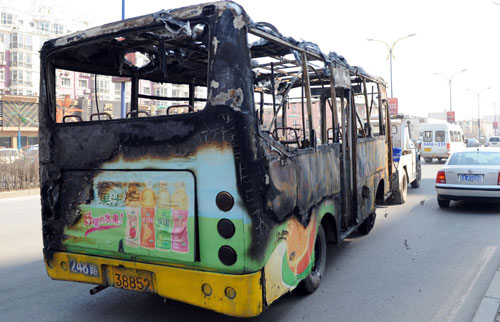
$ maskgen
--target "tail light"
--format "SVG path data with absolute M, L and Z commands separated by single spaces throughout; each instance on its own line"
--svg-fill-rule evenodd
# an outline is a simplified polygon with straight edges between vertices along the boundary
M 451 149 L 450 144 L 451 143 L 447 143 L 447 147 L 446 145 L 447 150 L 450 150 Z
M 438 171 L 436 178 L 436 183 L 444 183 L 445 185 L 446 181 L 446 176 L 444 171 Z M 500 180 L 500 177 L 499 178 Z
M 498 176 L 497 185 L 500 185 L 500 173 L 499 171 Z

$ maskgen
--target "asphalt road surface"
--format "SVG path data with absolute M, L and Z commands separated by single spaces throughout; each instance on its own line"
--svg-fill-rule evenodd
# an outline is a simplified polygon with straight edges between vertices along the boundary
M 434 178 L 440 164 L 424 165 L 422 185 L 419 189 L 410 189 L 407 204 L 378 209 L 375 227 L 368 236 L 350 238 L 339 248 L 333 245 L 328 249 L 326 270 L 319 290 L 307 296 L 294 291 L 276 301 L 262 314 L 253 320 L 264 321 L 471 321 L 500 261 L 500 205 L 476 203 L 452 202 L 450 209 L 440 209 L 437 205 L 434 188 Z M 178 302 L 166 301 L 155 295 L 109 288 L 93 296 L 89 295 L 91 285 L 51 280 L 47 277 L 42 258 L 40 203 L 38 197 L 23 197 L 0 200 L 0 321 L 232 321 L 239 320 Z

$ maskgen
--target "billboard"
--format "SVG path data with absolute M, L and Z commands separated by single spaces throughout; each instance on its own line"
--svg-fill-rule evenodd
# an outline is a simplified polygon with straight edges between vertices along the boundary
M 447 122 L 450 123 L 455 123 L 455 113 L 454 111 L 450 111 L 448 112 L 447 113 Z
M 398 99 L 396 98 L 389 98 L 388 101 L 389 107 L 389 111 L 390 115 L 397 115 L 398 113 Z

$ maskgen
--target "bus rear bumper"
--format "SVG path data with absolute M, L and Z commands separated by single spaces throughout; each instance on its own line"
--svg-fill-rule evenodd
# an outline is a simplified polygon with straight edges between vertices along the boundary
M 150 289 L 142 290 L 157 294 L 163 297 L 187 303 L 228 315 L 239 317 L 251 317 L 259 315 L 264 309 L 262 282 L 262 271 L 249 274 L 240 275 L 216 273 L 183 268 L 100 257 L 63 252 L 55 252 L 50 260 L 45 259 L 45 264 L 49 277 L 56 280 L 63 280 L 118 287 L 119 281 L 115 273 L 120 273 L 134 277 L 134 286 L 138 292 L 136 279 L 144 286 L 148 278 L 152 279 Z

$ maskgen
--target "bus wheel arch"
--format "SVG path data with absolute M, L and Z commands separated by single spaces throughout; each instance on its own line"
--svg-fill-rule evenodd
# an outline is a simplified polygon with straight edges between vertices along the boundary
M 326 238 L 327 243 L 330 243 L 338 245 L 340 244 L 338 238 L 339 236 L 338 231 L 337 222 L 334 216 L 330 213 L 327 213 L 322 217 L 320 226 L 322 226 L 324 230 Z
M 384 200 L 385 196 L 384 192 L 385 184 L 384 179 L 381 179 L 378 184 L 375 196 L 375 203 L 376 205 L 380 205 L 384 204 Z

